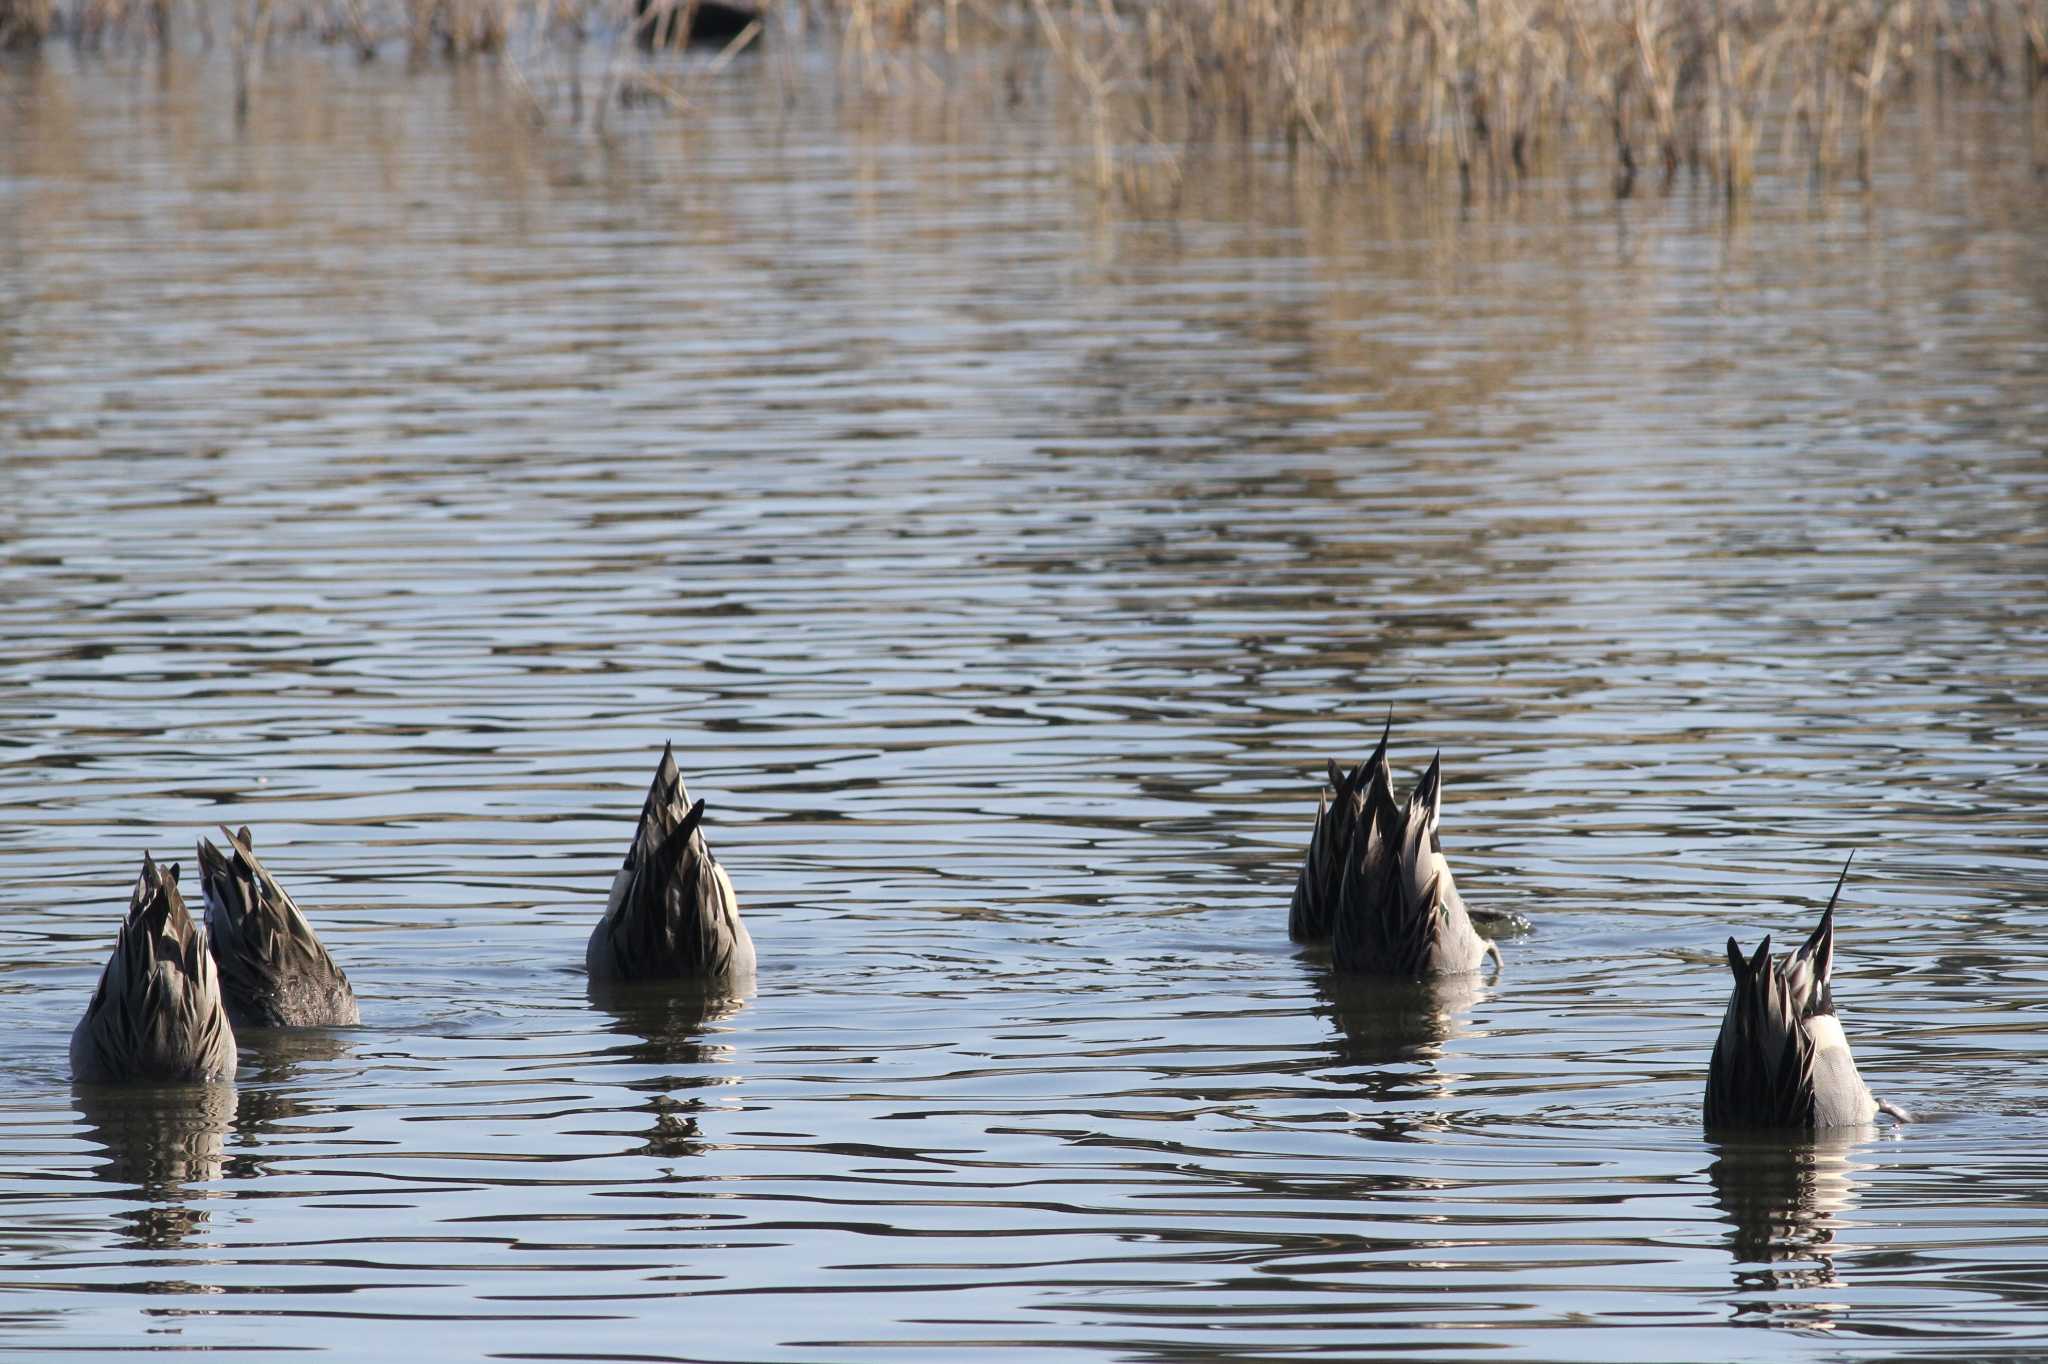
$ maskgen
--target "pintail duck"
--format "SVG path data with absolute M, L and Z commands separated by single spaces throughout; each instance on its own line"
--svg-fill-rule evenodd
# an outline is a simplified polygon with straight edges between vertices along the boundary
M 1746 960 L 1732 935 L 1726 943 L 1727 961 L 1736 981 L 1711 1059 L 1704 1108 L 1706 1126 L 1811 1129 L 1869 1124 L 1880 1111 L 1902 1122 L 1910 1117 L 1902 1109 L 1874 1098 L 1857 1070 L 1831 994 L 1834 912 L 1849 866 L 1848 860 L 1818 925 L 1800 949 L 1782 958 L 1773 958 L 1768 934 L 1753 955 Z
M 607 908 L 589 941 L 585 960 L 592 979 L 687 979 L 744 985 L 755 971 L 755 949 L 742 919 L 730 880 L 709 849 L 702 830 L 705 802 L 691 803 L 669 746 L 665 747 L 633 841 L 612 886 Z
M 302 911 L 254 856 L 250 830 L 245 826 L 234 832 L 220 829 L 230 846 L 226 856 L 205 838 L 199 840 L 198 853 L 209 943 L 219 971 L 228 1016 L 237 1028 L 317 1027 L 358 1024 L 359 1010 L 347 978 L 322 945 Z
M 1499 950 L 1476 930 L 1441 851 L 1439 828 L 1442 781 L 1439 754 L 1404 805 L 1394 799 L 1387 753 L 1391 716 L 1377 746 L 1364 762 L 1347 775 L 1333 762 L 1290 912 L 1290 936 L 1303 943 L 1329 942 L 1334 968 L 1343 973 L 1417 979 L 1477 970 L 1489 955 L 1499 964 Z
M 177 888 L 178 866 L 162 867 L 146 855 L 127 915 L 85 1015 L 74 1031 L 70 1051 L 74 1078 L 83 1083 L 140 1082 L 224 1082 L 232 1079 L 237 1063 L 237 1047 L 223 1003 L 219 978 L 203 934 L 188 914 Z

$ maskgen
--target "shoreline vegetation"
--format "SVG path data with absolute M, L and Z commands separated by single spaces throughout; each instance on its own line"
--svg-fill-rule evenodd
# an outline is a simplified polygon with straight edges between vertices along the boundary
M 647 104 L 684 107 L 701 92 L 693 77 L 745 60 L 772 82 L 808 80 L 790 54 L 806 47 L 837 54 L 842 84 L 866 97 L 930 88 L 1018 104 L 1042 90 L 1075 111 L 1097 185 L 1139 197 L 1176 193 L 1187 153 L 1219 144 L 1264 145 L 1337 177 L 1408 165 L 1455 177 L 1463 193 L 1522 181 L 1570 148 L 1604 157 L 1618 198 L 1686 176 L 1707 179 L 1731 204 L 1749 193 L 1763 152 L 1777 172 L 1869 185 L 1889 114 L 1903 104 L 1938 111 L 1964 97 L 1999 108 L 2034 176 L 2048 176 L 2048 0 L 765 0 L 0 0 L 0 52 L 66 41 L 84 53 L 192 46 L 234 62 L 236 117 L 248 117 L 252 72 L 265 52 L 290 41 L 346 48 L 364 61 L 497 62 L 540 121 L 587 119 L 601 130 L 617 108 Z M 679 62 L 664 50 L 688 47 L 702 54 Z

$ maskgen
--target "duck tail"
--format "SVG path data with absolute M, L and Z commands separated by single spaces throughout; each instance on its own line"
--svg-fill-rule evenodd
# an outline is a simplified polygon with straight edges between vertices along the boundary
M 1355 848 L 1360 811 L 1369 808 L 1375 786 L 1384 783 L 1386 738 L 1384 733 L 1377 749 L 1347 774 L 1334 759 L 1326 759 L 1329 784 L 1320 794 L 1318 812 L 1290 904 L 1289 935 L 1294 942 L 1317 944 L 1329 941 L 1348 859 Z
M 1794 1002 L 1803 1016 L 1834 1013 L 1831 991 L 1831 982 L 1835 935 L 1835 911 L 1853 856 L 1853 850 L 1846 859 L 1836 885 L 1817 925 L 1803 944 L 1783 966 Z
M 615 896 L 615 908 L 599 926 L 599 935 L 609 941 L 610 960 L 618 965 L 609 974 L 683 974 L 696 967 L 694 945 L 702 932 L 703 888 L 716 882 L 716 863 L 702 832 L 707 803 L 700 798 L 679 815 L 673 804 L 657 804 L 639 830 Z
M 1790 984 L 1770 955 L 1771 938 L 1766 936 L 1753 956 L 1745 959 L 1732 936 L 1727 942 L 1727 956 L 1735 984 L 1710 1062 L 1703 1117 L 1708 1127 L 1800 1128 L 1813 1125 L 1817 1108 L 1812 1043 L 1801 1023 L 1801 1013 Z
M 700 831 L 706 809 L 706 800 L 698 799 L 690 807 L 682 820 L 673 827 L 662 840 L 655 853 L 657 868 L 672 869 L 689 880 L 694 874 L 696 863 L 710 860 L 710 850 Z
M 1420 979 L 1431 971 L 1437 947 L 1447 933 L 1455 935 L 1468 923 L 1446 874 L 1434 856 L 1442 785 L 1440 753 L 1430 766 L 1403 807 L 1394 805 L 1389 778 L 1380 774 L 1364 796 L 1354 848 L 1333 930 L 1333 962 L 1340 971 Z
M 674 759 L 672 742 L 666 742 L 643 808 L 640 822 L 645 823 L 657 810 L 678 805 L 687 807 L 689 799 L 680 771 Z
M 1333 965 L 1342 973 L 1396 975 L 1410 974 L 1406 964 L 1411 957 L 1412 924 L 1404 906 L 1400 844 L 1385 833 L 1378 819 L 1363 811 L 1358 815 L 1354 844 L 1346 863 L 1332 929 Z
M 1294 942 L 1315 943 L 1327 941 L 1330 931 L 1330 906 L 1334 897 L 1334 878 L 1341 869 L 1333 855 L 1333 847 L 1344 835 L 1332 819 L 1331 789 L 1325 786 L 1319 797 L 1318 812 L 1298 875 L 1289 910 L 1289 936 Z
M 231 1078 L 236 1059 L 233 1036 L 223 1009 L 217 976 L 202 933 L 187 911 L 177 888 L 178 864 L 158 864 L 147 853 L 125 918 L 88 1009 L 73 1036 L 71 1055 L 75 1077 L 88 1082 L 128 1080 L 215 1081 Z
M 1401 813 L 1393 795 L 1391 770 L 1388 754 L 1391 720 L 1391 706 L 1380 742 L 1367 762 L 1363 795 L 1365 812 L 1384 838 L 1398 837 Z
M 248 826 L 233 830 L 219 826 L 229 848 L 225 854 L 204 837 L 197 842 L 208 939 L 230 1017 L 237 1026 L 254 1027 L 349 1025 L 359 1021 L 359 1013 L 348 978 L 329 954 L 295 900 L 257 858 Z

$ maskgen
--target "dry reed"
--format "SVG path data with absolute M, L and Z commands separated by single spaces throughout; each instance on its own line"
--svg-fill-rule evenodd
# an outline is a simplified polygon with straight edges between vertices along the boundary
M 1223 143 L 1267 144 L 1336 174 L 1408 162 L 1456 173 L 1466 191 L 1520 183 L 1559 147 L 1573 142 L 1607 148 L 1617 194 L 1632 194 L 1647 173 L 1666 186 L 1686 168 L 1708 176 L 1732 201 L 1748 191 L 1772 127 L 1778 160 L 1821 178 L 1852 172 L 1867 182 L 1888 109 L 1909 93 L 1938 97 L 1952 89 L 1996 90 L 2024 111 L 2037 165 L 2048 155 L 2048 0 L 779 0 L 769 0 L 753 39 L 773 48 L 814 39 L 836 44 L 850 88 L 870 92 L 958 83 L 971 91 L 990 68 L 960 54 L 999 53 L 1004 95 L 1013 102 L 1033 83 L 1066 92 L 1085 125 L 1094 177 L 1105 186 L 1176 182 L 1182 156 Z M 625 66 L 627 39 L 688 12 L 685 0 L 312 0 L 227 0 L 239 101 L 246 102 L 248 71 L 277 31 L 353 45 L 366 59 L 398 43 L 416 59 L 512 55 L 513 76 L 529 91 L 566 85 L 582 100 L 580 63 L 568 57 L 564 81 L 536 72 L 536 64 L 598 40 L 610 53 L 594 99 L 599 122 L 615 103 L 673 89 L 666 74 Z M 126 30 L 168 41 L 175 0 L 0 0 L 0 45 L 31 46 L 61 32 L 87 47 Z M 184 0 L 208 43 L 214 34 L 207 0 Z M 792 64 L 769 62 L 763 78 L 799 80 Z
M 1685 167 L 1707 174 L 1731 200 L 1749 191 L 1767 131 L 1778 126 L 1780 159 L 1803 162 L 1817 179 L 1849 171 L 1867 181 L 1887 110 L 1905 94 L 1965 87 L 1999 93 L 2025 109 L 2040 148 L 2048 139 L 2048 0 L 1030 0 L 1029 18 L 1095 123 L 1095 175 L 1106 184 L 1120 178 L 1117 161 L 1168 146 L 1188 149 L 1232 138 L 1275 145 L 1339 171 L 1405 162 L 1455 171 L 1465 187 L 1519 182 L 1551 148 L 1588 139 L 1611 148 L 1616 193 L 1631 194 L 1646 172 L 1667 186 Z M 887 6 L 899 32 L 928 33 L 937 27 L 938 0 Z M 813 5 L 867 22 L 875 0 Z

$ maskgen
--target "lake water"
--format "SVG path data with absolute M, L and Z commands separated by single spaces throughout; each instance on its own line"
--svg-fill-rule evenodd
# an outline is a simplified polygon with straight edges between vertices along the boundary
M 1458 204 L 1453 187 L 1200 158 L 1171 206 L 1104 200 L 1075 175 L 1087 134 L 1034 105 L 771 94 L 747 62 L 693 84 L 690 112 L 538 127 L 493 74 L 280 55 L 238 133 L 222 58 L 76 57 L 0 63 L 0 1348 L 30 1356 L 139 1347 L 349 1356 L 752 1360 L 1411 1358 L 1980 1358 L 2048 1349 L 2048 718 L 2048 183 L 1966 112 L 1898 139 L 1870 196 L 1778 178 L 1732 223 L 1704 187 L 1612 201 L 1599 168 Z M 356 983 L 361 1029 L 245 1038 L 235 1093 L 74 1094 L 65 1055 L 145 850 L 189 864 L 195 837 L 245 821 Z M 1447 851 L 1470 903 L 1527 916 L 1500 977 L 1416 993 L 1340 984 L 1285 939 L 1287 903 L 1325 755 L 1362 756 L 1391 705 L 1401 782 L 1443 751 Z M 1728 988 L 1722 941 L 1805 934 L 1849 849 L 1835 991 L 1871 1087 L 1922 1121 L 1805 1146 L 1724 1147 L 1699 1130 L 1704 1067 Z M 664 740 L 672 740 L 760 945 L 758 993 L 722 1009 L 660 991 L 591 998 L 581 955 Z

